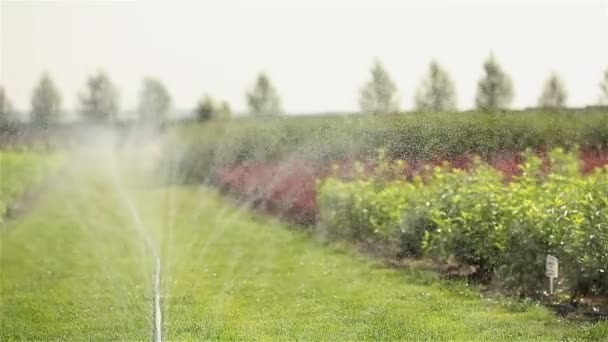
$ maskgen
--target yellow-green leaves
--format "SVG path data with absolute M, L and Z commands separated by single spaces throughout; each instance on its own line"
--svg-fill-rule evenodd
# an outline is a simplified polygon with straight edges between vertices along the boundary
M 532 151 L 526 152 L 521 174 L 507 183 L 499 171 L 477 160 L 474 169 L 467 172 L 443 166 L 435 167 L 425 179 L 419 178 L 412 182 L 386 180 L 387 171 L 395 165 L 381 158 L 379 173 L 364 180 L 345 181 L 332 177 L 323 182 L 318 190 L 320 222 L 330 232 L 341 231 L 341 236 L 356 240 L 371 240 L 400 255 L 418 255 L 422 253 L 442 259 L 454 259 L 461 263 L 474 265 L 489 278 L 499 279 L 505 286 L 521 293 L 534 294 L 542 292 L 544 281 L 544 259 L 547 253 L 557 256 L 563 269 L 560 290 L 608 294 L 608 216 L 608 174 L 604 171 L 585 176 L 581 175 L 578 155 L 557 148 L 547 154 L 548 164 Z

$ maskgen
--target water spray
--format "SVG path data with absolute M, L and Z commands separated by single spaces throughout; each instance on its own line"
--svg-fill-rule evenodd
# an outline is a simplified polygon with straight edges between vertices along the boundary
M 149 232 L 141 218 L 139 212 L 135 206 L 131 197 L 125 190 L 124 186 L 119 179 L 114 157 L 111 160 L 111 174 L 116 184 L 117 189 L 123 201 L 126 205 L 135 226 L 139 233 L 142 237 L 148 250 L 152 255 L 155 262 L 154 280 L 153 289 L 153 338 L 154 342 L 162 342 L 162 314 L 161 303 L 162 299 L 161 294 L 161 258 L 157 242 L 152 239 Z
M 162 322 L 161 299 L 161 264 L 161 260 L 159 256 L 157 256 L 156 261 L 155 277 L 154 292 L 154 342 L 162 342 Z

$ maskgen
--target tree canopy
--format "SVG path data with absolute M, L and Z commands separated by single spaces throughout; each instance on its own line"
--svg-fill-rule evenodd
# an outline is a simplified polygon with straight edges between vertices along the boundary
M 261 116 L 278 115 L 283 113 L 281 106 L 280 99 L 275 88 L 266 74 L 260 73 L 257 78 L 255 83 L 251 90 L 246 95 L 250 113 L 255 116 Z
M 81 107 L 81 114 L 88 121 L 101 123 L 113 121 L 116 118 L 118 110 L 118 91 L 106 73 L 99 70 L 96 74 L 89 77 L 86 82 L 86 88 L 79 96 Z
M 197 106 L 196 112 L 196 116 L 199 121 L 205 121 L 215 119 L 229 119 L 232 115 L 231 109 L 227 101 L 218 101 L 209 95 L 207 93 L 199 102 Z
M 57 88 L 47 73 L 44 73 L 33 92 L 31 102 L 31 116 L 32 122 L 39 124 L 46 124 L 55 123 L 59 121 L 61 114 L 61 97 Z
M 608 69 L 605 70 L 602 82 L 600 84 L 601 95 L 600 96 L 600 103 L 608 105 Z
M 425 79 L 423 79 L 417 91 L 415 98 L 415 102 L 417 110 L 422 111 L 443 112 L 456 110 L 456 93 L 454 85 L 449 75 L 436 61 L 432 61 L 429 66 L 429 70 Z
M 144 122 L 162 122 L 167 118 L 171 104 L 171 98 L 166 88 L 160 80 L 153 78 L 144 78 L 142 86 L 139 95 L 138 113 L 141 121 Z
M 12 105 L 7 96 L 6 93 L 5 89 L 1 86 L 0 87 L 0 122 L 4 122 L 9 121 L 13 119 L 13 110 Z
M 539 107 L 556 109 L 565 107 L 567 98 L 567 92 L 564 84 L 557 74 L 553 73 L 546 81 L 542 92 L 539 98 L 538 103 Z
M 503 109 L 507 109 L 511 103 L 514 95 L 513 85 L 511 79 L 505 71 L 500 67 L 493 54 L 486 61 L 483 66 L 484 74 L 478 83 L 478 88 L 476 98 L 476 105 L 479 110 L 491 111 Z
M 377 114 L 390 113 L 398 111 L 399 105 L 397 95 L 397 87 L 390 77 L 387 70 L 377 58 L 371 70 L 371 79 L 360 89 L 360 95 L 359 104 L 362 112 L 366 113 Z

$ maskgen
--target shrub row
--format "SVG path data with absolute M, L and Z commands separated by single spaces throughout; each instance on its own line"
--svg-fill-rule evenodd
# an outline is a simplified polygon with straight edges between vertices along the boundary
M 586 150 L 605 150 L 608 145 L 608 112 L 573 112 L 452 113 L 434 114 L 419 114 L 415 113 L 372 116 L 358 115 L 303 117 L 243 118 L 226 121 L 218 121 L 195 125 L 191 124 L 170 128 L 168 149 L 165 154 L 170 158 L 177 158 L 166 162 L 177 162 L 182 181 L 199 181 L 208 179 L 212 171 L 236 164 L 245 165 L 255 162 L 292 159 L 302 160 L 314 166 L 323 166 L 341 160 L 360 160 L 373 159 L 378 149 L 385 148 L 388 158 L 414 161 L 431 159 L 450 160 L 472 153 L 488 158 L 500 151 L 522 151 L 528 148 L 550 149 L 556 147 L 562 147 L 568 150 L 578 146 Z
M 447 165 L 435 167 L 426 174 L 409 180 L 395 178 L 403 162 L 381 162 L 374 175 L 346 181 L 338 177 L 330 177 L 321 182 L 318 191 L 319 227 L 332 236 L 379 245 L 397 256 L 428 256 L 444 261 L 453 260 L 459 263 L 474 266 L 477 274 L 487 281 L 499 281 L 507 288 L 525 295 L 539 295 L 547 282 L 544 273 L 544 262 L 547 254 L 555 255 L 560 261 L 560 288 L 572 295 L 587 294 L 608 295 L 608 184 L 608 174 L 602 169 L 585 176 L 581 174 L 580 156 L 557 148 L 548 153 L 549 170 L 538 154 L 527 152 L 520 173 L 507 182 L 503 173 L 478 159 L 468 171 L 452 168 Z
M 323 179 L 332 173 L 342 179 L 353 179 L 363 174 L 371 177 L 376 174 L 379 166 L 373 161 L 358 162 L 351 160 L 344 160 L 334 164 L 334 171 L 330 166 L 315 167 L 301 160 L 285 160 L 281 161 L 250 162 L 246 164 L 237 164 L 225 167 L 215 171 L 208 181 L 231 195 L 253 206 L 265 209 L 270 212 L 299 223 L 308 224 L 315 222 L 317 212 L 316 197 L 316 180 Z M 504 151 L 489 158 L 486 162 L 502 173 L 506 180 L 522 174 L 520 165 L 523 161 L 522 154 Z M 425 170 L 434 166 L 441 166 L 446 160 L 433 159 L 431 160 L 416 160 L 401 163 L 401 168 L 394 171 L 396 175 L 411 180 L 418 175 L 425 174 Z M 594 167 L 601 167 L 608 164 L 608 151 L 581 151 L 582 173 L 587 174 L 592 172 Z M 465 155 L 450 160 L 450 167 L 469 170 L 475 167 L 475 155 Z M 543 160 L 542 169 L 548 168 L 549 159 L 546 153 L 541 151 L 539 155 Z

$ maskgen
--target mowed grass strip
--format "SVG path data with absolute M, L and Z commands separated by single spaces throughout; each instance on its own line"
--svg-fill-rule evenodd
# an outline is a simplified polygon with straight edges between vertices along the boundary
M 601 339 L 608 334 L 608 325 L 591 325 L 561 321 L 550 311 L 537 306 L 482 299 L 477 291 L 459 283 L 441 281 L 429 273 L 388 269 L 343 247 L 323 243 L 305 232 L 289 229 L 277 220 L 260 216 L 234 206 L 210 189 L 171 188 L 170 193 L 172 213 L 163 230 L 164 292 L 163 307 L 166 335 L 169 340 L 490 340 L 560 340 L 573 338 Z
M 37 206 L 19 219 L 7 222 L 0 233 L 0 341 L 20 340 L 150 340 L 152 336 L 152 296 L 153 262 L 121 193 L 118 184 L 108 171 L 104 161 L 92 157 L 68 169 L 37 202 Z

